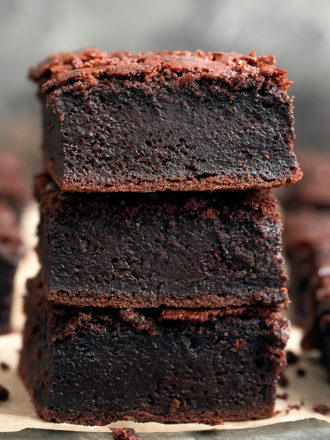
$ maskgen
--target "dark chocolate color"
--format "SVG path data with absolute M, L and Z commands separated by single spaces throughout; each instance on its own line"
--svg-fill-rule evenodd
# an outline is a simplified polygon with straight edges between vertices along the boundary
M 325 295 L 330 295 L 330 212 L 326 211 L 307 210 L 297 211 L 298 212 L 287 213 L 285 221 L 284 237 L 286 252 L 291 267 L 290 286 L 290 296 L 292 295 L 296 313 L 296 319 L 298 324 L 308 328 L 313 324 L 315 317 L 315 305 L 319 302 L 319 298 Z
M 0 401 L 3 402 L 7 400 L 8 400 L 9 396 L 9 392 L 7 388 L 6 388 L 2 385 L 0 383 Z
M 302 342 L 303 349 L 313 349 L 315 348 L 320 350 L 322 354 L 322 360 L 327 370 L 329 382 L 330 380 L 330 276 L 323 282 L 323 288 L 319 288 L 314 292 L 313 315 L 313 321 Z
M 26 303 L 27 321 L 24 333 L 24 344 L 19 368 L 22 377 L 30 392 L 39 415 L 50 421 L 86 424 L 105 424 L 120 419 L 131 417 L 140 422 L 151 421 L 170 423 L 192 422 L 219 424 L 226 420 L 242 420 L 268 417 L 273 414 L 276 381 L 286 362 L 283 349 L 288 337 L 288 322 L 281 314 L 268 308 L 234 308 L 211 310 L 126 309 L 118 310 L 111 308 L 82 308 L 54 305 L 46 301 L 40 280 L 34 279 L 28 283 L 29 294 Z
M 9 331 L 10 314 L 12 299 L 13 281 L 19 259 L 22 255 L 23 249 L 21 241 L 15 212 L 7 203 L 0 199 L 0 334 Z
M 140 436 L 138 436 L 138 435 L 134 429 L 128 428 L 111 428 L 111 433 L 114 440 L 142 440 Z
M 285 302 L 287 298 L 281 251 L 281 220 L 275 201 L 269 191 L 197 193 L 166 192 L 151 194 L 83 194 L 61 193 L 53 182 L 45 176 L 39 176 L 36 180 L 36 195 L 41 207 L 38 253 L 41 261 L 48 298 L 58 303 L 66 304 L 121 307 L 158 307 L 162 305 L 182 307 L 220 307 L 229 305 L 256 304 L 272 305 Z
M 256 57 L 254 52 L 244 55 L 228 53 L 170 52 L 131 54 L 127 52 L 107 54 L 96 49 L 86 49 L 79 52 L 54 55 L 39 66 L 30 70 L 30 77 L 39 83 L 43 112 L 43 153 L 46 170 L 64 191 L 132 192 L 150 192 L 166 190 L 199 190 L 264 188 L 292 183 L 302 176 L 293 150 L 294 136 L 292 102 L 287 93 L 289 82 L 284 71 L 276 67 L 272 56 Z

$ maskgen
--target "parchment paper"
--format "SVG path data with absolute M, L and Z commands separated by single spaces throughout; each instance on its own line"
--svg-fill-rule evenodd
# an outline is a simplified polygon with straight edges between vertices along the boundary
M 172 432 L 217 429 L 233 429 L 254 428 L 284 422 L 298 421 L 307 418 L 314 418 L 330 422 L 330 414 L 324 415 L 314 412 L 313 406 L 319 404 L 330 406 L 330 385 L 327 381 L 326 371 L 319 363 L 318 353 L 302 353 L 300 349 L 301 330 L 293 327 L 287 348 L 299 356 L 299 363 L 288 366 L 285 372 L 285 376 L 289 383 L 287 387 L 278 389 L 278 394 L 283 396 L 276 400 L 276 415 L 270 419 L 242 422 L 226 422 L 222 425 L 216 426 L 193 424 L 175 424 L 167 425 L 155 423 L 148 423 L 118 422 L 110 426 L 119 426 L 132 427 L 139 433 L 156 432 Z M 33 204 L 27 211 L 22 223 L 23 233 L 29 250 L 20 265 L 15 282 L 15 300 L 12 321 L 15 332 L 5 336 L 0 336 L 0 361 L 8 364 L 10 368 L 7 372 L 0 369 L 0 384 L 4 385 L 10 392 L 10 396 L 7 402 L 0 402 L 0 432 L 8 432 L 17 431 L 27 428 L 80 431 L 87 432 L 109 432 L 109 426 L 97 427 L 91 427 L 45 422 L 36 415 L 28 394 L 16 371 L 21 341 L 20 329 L 24 320 L 21 310 L 25 279 L 35 274 L 38 269 L 37 259 L 33 251 L 36 241 L 34 233 L 38 215 L 36 208 Z M 297 373 L 298 368 L 305 371 L 305 376 L 301 377 Z M 288 399 L 283 399 L 284 393 L 288 393 Z

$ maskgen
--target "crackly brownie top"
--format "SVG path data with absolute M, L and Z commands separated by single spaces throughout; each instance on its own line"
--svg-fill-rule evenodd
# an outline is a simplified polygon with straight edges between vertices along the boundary
M 285 92 L 292 83 L 288 79 L 285 70 L 276 67 L 274 57 L 270 55 L 257 57 L 254 50 L 245 55 L 235 53 L 195 51 L 197 52 L 179 51 L 145 52 L 134 54 L 127 51 L 107 53 L 96 48 L 88 48 L 75 52 L 65 52 L 53 55 L 37 66 L 30 69 L 30 78 L 40 83 L 42 92 L 47 92 L 68 83 L 82 89 L 97 85 L 100 77 L 134 79 L 134 85 L 149 83 L 163 84 L 168 78 L 174 79 L 178 85 L 183 85 L 197 81 L 204 78 L 223 82 L 234 89 L 253 87 L 261 88 L 264 84 L 270 89 L 274 88 Z

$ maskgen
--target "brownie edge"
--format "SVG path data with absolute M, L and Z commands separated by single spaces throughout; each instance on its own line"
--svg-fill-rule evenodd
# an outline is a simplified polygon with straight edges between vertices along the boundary
M 165 309 L 145 309 L 81 308 L 54 305 L 46 300 L 41 282 L 38 278 L 28 282 L 29 293 L 25 305 L 27 316 L 19 371 L 32 397 L 39 415 L 48 421 L 94 425 L 102 425 L 129 417 L 139 422 L 183 423 L 190 422 L 210 424 L 220 424 L 224 421 L 244 420 L 271 417 L 273 413 L 277 380 L 286 363 L 284 348 L 289 333 L 288 321 L 275 310 L 267 308 L 238 308 L 195 310 Z

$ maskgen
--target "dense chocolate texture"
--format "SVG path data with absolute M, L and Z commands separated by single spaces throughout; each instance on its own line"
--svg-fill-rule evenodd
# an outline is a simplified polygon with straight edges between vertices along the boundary
M 15 213 L 9 205 L 0 199 L 0 333 L 5 333 L 9 331 L 10 314 L 12 299 L 13 281 L 18 261 L 21 255 L 23 250 Z
M 62 304 L 122 307 L 158 307 L 162 305 L 182 307 L 220 307 L 229 305 L 256 304 L 270 305 L 285 302 L 287 298 L 281 251 L 281 235 L 282 225 L 275 201 L 269 191 L 215 192 L 166 192 L 143 194 L 90 194 L 62 193 L 46 175 L 36 177 L 35 188 L 41 211 L 38 252 L 41 261 L 49 299 Z
M 6 200 L 11 205 L 15 212 L 19 214 L 27 203 L 31 196 L 31 184 L 28 178 L 26 169 L 20 158 L 11 153 L 3 150 L 0 154 L 0 198 Z
M 295 209 L 309 209 L 313 208 L 321 210 L 326 209 L 330 209 L 330 153 L 313 151 L 300 152 L 298 156 L 300 164 L 304 174 L 303 179 L 297 184 L 292 186 L 287 190 L 283 191 L 283 195 L 282 197 L 285 208 L 291 211 Z
M 55 55 L 30 71 L 30 77 L 39 84 L 43 113 L 43 152 L 46 169 L 62 190 L 69 191 L 126 192 L 154 192 L 168 189 L 184 191 L 199 190 L 265 188 L 291 183 L 300 179 L 301 173 L 293 149 L 294 138 L 292 101 L 287 94 L 289 83 L 285 71 L 276 67 L 273 56 L 256 57 L 254 51 L 247 55 L 216 52 L 167 52 L 131 54 L 127 52 L 106 53 L 96 49 L 86 49 L 76 53 L 64 53 Z
M 323 296 L 330 296 L 330 212 L 326 211 L 306 210 L 291 213 L 287 213 L 284 231 L 284 237 L 286 253 L 291 266 L 290 287 L 290 292 L 294 299 L 294 304 L 296 311 L 296 317 L 298 324 L 308 328 L 313 324 L 315 317 L 317 305 Z
M 27 321 L 24 333 L 24 341 L 19 370 L 36 406 L 39 415 L 49 421 L 99 425 L 130 417 L 140 422 L 152 421 L 170 423 L 193 422 L 217 424 L 227 420 L 241 420 L 270 417 L 273 413 L 275 389 L 279 374 L 286 363 L 284 347 L 288 337 L 288 322 L 281 314 L 269 308 L 239 308 L 195 310 L 165 309 L 145 309 L 81 308 L 55 305 L 46 301 L 39 278 L 28 282 L 29 293 L 26 302 Z

